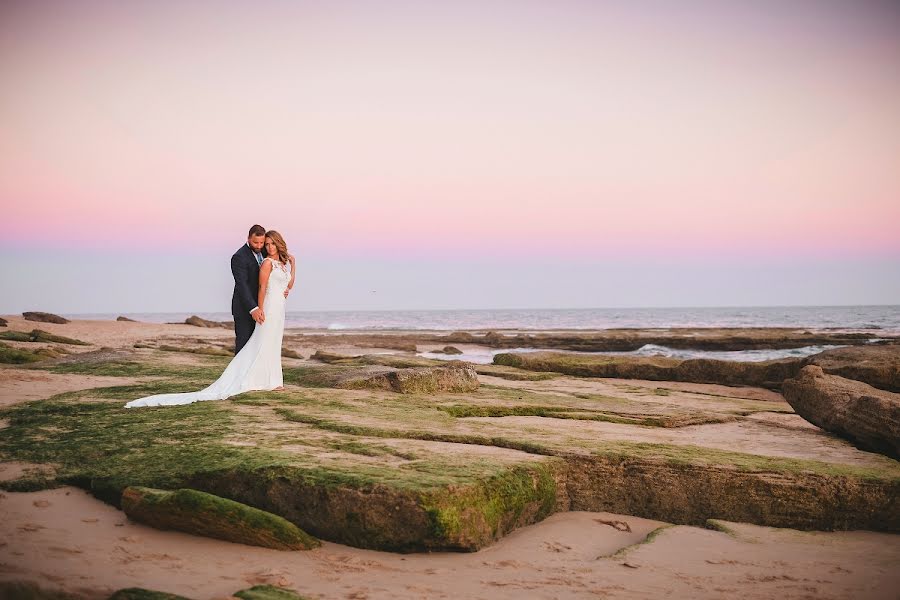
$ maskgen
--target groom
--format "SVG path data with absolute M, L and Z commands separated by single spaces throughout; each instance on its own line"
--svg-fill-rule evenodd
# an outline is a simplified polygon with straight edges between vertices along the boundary
M 241 350 L 250 338 L 254 330 L 256 323 L 263 323 L 265 319 L 264 311 L 257 303 L 259 283 L 259 276 L 260 266 L 264 257 L 263 249 L 266 229 L 257 224 L 252 226 L 249 231 L 247 243 L 234 253 L 231 259 L 231 268 L 235 282 L 232 300 L 232 313 L 234 318 L 236 339 L 235 346 L 235 355 Z

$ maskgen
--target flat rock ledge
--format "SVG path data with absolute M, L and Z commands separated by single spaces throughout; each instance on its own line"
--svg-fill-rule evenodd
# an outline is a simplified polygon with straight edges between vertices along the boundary
M 865 383 L 849 380 L 839 376 L 825 374 L 822 367 L 811 365 L 805 367 L 795 379 L 786 380 L 783 385 L 783 396 L 798 414 L 811 423 L 848 440 L 861 449 L 880 453 L 900 460 L 900 394 L 879 390 Z
M 641 357 L 597 356 L 552 352 L 537 352 L 524 354 L 503 353 L 495 355 L 493 364 L 534 371 L 547 371 L 582 377 L 637 379 L 656 381 L 671 381 L 754 386 L 777 389 L 785 379 L 796 376 L 803 365 L 799 360 L 789 359 L 760 362 L 743 362 L 708 359 L 677 359 L 665 357 Z
M 128 487 L 123 492 L 121 501 L 123 510 L 131 519 L 159 529 L 170 529 L 232 542 L 283 550 L 304 550 L 319 546 L 320 542 L 282 517 L 224 498 L 192 489 L 180 489 L 176 491 L 167 491 L 141 487 Z
M 639 357 L 579 354 L 559 352 L 501 353 L 494 356 L 494 364 L 533 371 L 547 371 L 582 377 L 613 378 L 752 386 L 779 389 L 785 380 L 797 377 L 806 365 L 818 365 L 827 373 L 861 381 L 880 389 L 900 392 L 900 344 L 849 347 L 833 349 L 805 358 L 793 358 L 756 362 L 744 362 L 710 359 L 678 359 L 666 357 Z

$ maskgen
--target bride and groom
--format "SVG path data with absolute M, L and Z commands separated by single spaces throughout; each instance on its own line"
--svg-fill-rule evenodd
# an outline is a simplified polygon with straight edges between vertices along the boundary
M 267 231 L 259 225 L 255 225 L 248 231 L 248 241 L 231 257 L 231 268 L 235 283 L 232 304 L 236 335 L 235 356 L 217 381 L 199 392 L 153 395 L 126 403 L 125 408 L 178 405 L 209 400 L 220 400 L 251 390 L 271 390 L 283 387 L 281 353 L 285 314 L 285 303 L 295 280 L 295 258 L 289 254 L 283 237 L 275 230 Z

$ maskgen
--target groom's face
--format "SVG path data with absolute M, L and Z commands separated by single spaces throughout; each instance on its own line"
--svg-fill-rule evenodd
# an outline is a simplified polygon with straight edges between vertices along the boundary
M 265 240 L 265 236 L 263 235 L 255 236 L 257 235 L 253 235 L 248 238 L 248 243 L 252 250 L 257 253 L 261 253 Z

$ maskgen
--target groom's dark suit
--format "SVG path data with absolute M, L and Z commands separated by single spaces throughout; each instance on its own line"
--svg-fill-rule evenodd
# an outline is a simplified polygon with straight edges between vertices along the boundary
M 259 271 L 260 267 L 254 253 L 247 243 L 234 253 L 231 259 L 231 268 L 235 282 L 232 300 L 232 313 L 234 318 L 236 339 L 235 346 L 235 354 L 239 352 L 247 342 L 253 333 L 256 323 L 250 313 L 253 308 L 258 306 Z

